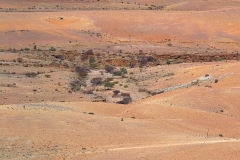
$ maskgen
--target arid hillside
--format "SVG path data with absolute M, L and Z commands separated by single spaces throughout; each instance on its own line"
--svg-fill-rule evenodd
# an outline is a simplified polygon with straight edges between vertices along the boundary
M 240 122 L 239 118 L 240 112 L 238 98 L 240 94 L 240 76 L 239 71 L 240 63 L 236 61 L 228 61 L 201 63 L 193 63 L 173 64 L 149 67 L 141 67 L 127 68 L 128 73 L 121 77 L 109 73 L 99 74 L 106 71 L 99 69 L 91 69 L 87 79 L 95 79 L 100 76 L 106 82 L 104 78 L 108 79 L 116 85 L 110 89 L 87 81 L 87 87 L 71 91 L 71 82 L 75 74 L 70 67 L 66 68 L 51 65 L 55 60 L 47 57 L 48 61 L 40 58 L 36 59 L 36 55 L 28 53 L 16 53 L 2 52 L 0 57 L 1 61 L 0 66 L 0 112 L 1 116 L 0 121 L 1 127 L 0 138 L 1 144 L 0 159 L 84 159 L 89 160 L 102 159 L 147 159 L 151 160 L 163 157 L 170 160 L 175 159 L 185 160 L 192 159 L 217 159 L 221 160 L 232 159 L 237 160 L 239 156 L 239 139 L 240 132 L 239 128 Z M 129 104 L 115 104 L 116 100 L 125 100 L 128 93 L 133 102 Z M 96 88 L 88 92 L 84 89 Z M 104 102 L 95 102 L 102 101 L 99 97 L 105 98 Z M 121 93 L 114 93 L 117 89 Z
M 23 100 L 14 102 L 17 104 L 1 105 L 0 111 L 1 117 L 0 121 L 1 127 L 1 159 L 88 159 L 129 159 L 133 160 L 138 159 L 158 159 L 163 156 L 166 159 L 178 159 L 182 160 L 195 159 L 199 160 L 206 159 L 217 159 L 221 160 L 232 159 L 237 160 L 239 156 L 239 138 L 240 133 L 239 126 L 239 103 L 238 98 L 240 93 L 239 86 L 239 74 L 237 69 L 240 63 L 236 62 L 229 63 L 221 62 L 214 64 L 201 64 L 184 66 L 180 65 L 175 66 L 172 71 L 179 69 L 176 73 L 176 76 L 169 77 L 172 84 L 183 84 L 190 81 L 203 74 L 209 73 L 213 78 L 205 82 L 192 87 L 178 89 L 147 98 L 127 105 L 98 102 L 87 102 L 83 99 L 79 102 L 63 102 L 66 101 L 72 101 L 72 97 L 59 97 L 52 100 L 60 102 L 52 102 L 50 95 L 55 95 L 64 94 L 63 85 L 55 86 L 60 91 L 56 91 L 50 83 L 45 83 L 47 79 L 42 78 L 42 85 L 38 85 L 37 91 L 23 91 L 36 87 L 36 83 L 42 75 L 30 78 L 33 83 L 29 86 L 24 86 L 23 80 L 16 81 L 15 87 L 7 86 L 1 86 L 1 93 L 5 98 L 5 104 L 13 100 L 10 95 L 12 89 L 19 92 L 15 97 L 26 94 L 31 101 L 23 103 Z M 19 69 L 17 74 L 14 78 L 10 73 L 9 83 L 1 79 L 1 84 L 12 83 L 17 75 L 21 73 Z M 64 75 L 60 72 L 56 71 L 49 74 L 53 76 L 54 82 L 57 82 L 57 75 Z M 37 97 L 48 100 L 40 103 L 32 103 L 37 100 Z M 164 83 L 160 82 L 154 87 L 164 88 Z M 179 76 L 186 77 L 181 82 Z M 10 72 L 12 68 L 8 68 L 6 72 Z M 153 69 L 153 71 L 159 71 L 159 69 Z M 0 74 L 4 77 L 8 75 Z M 22 96 L 24 100 L 28 100 Z
M 180 12 L 176 11 L 172 12 L 164 11 L 86 11 L 64 12 L 29 12 L 0 13 L 1 17 L 0 22 L 0 48 L 5 49 L 13 48 L 17 49 L 32 48 L 35 44 L 40 49 L 47 49 L 52 46 L 59 50 L 64 49 L 71 50 L 87 48 L 91 49 L 98 48 L 108 48 L 108 50 L 122 50 L 128 52 L 137 52 L 140 50 L 151 52 L 150 51 L 161 53 L 227 53 L 232 53 L 239 49 L 240 34 L 239 29 L 240 26 L 239 9 L 224 10 L 207 12 Z
M 232 7 L 239 7 L 240 1 L 238 0 L 207 0 L 209 1 L 203 0 L 174 0 L 168 1 L 170 0 L 154 0 L 156 1 L 150 0 L 47 0 L 20 0 L 22 1 L 14 0 L 10 0 L 6 1 L 4 0 L 0 0 L 0 6 L 2 11 L 60 11 L 69 10 L 67 11 L 76 10 L 93 10 L 91 9 L 100 10 L 167 10 L 190 11 L 200 11 L 213 10 Z
M 240 154 L 240 47 L 240 0 L 0 0 L 0 160 L 157 160 L 239 160 Z

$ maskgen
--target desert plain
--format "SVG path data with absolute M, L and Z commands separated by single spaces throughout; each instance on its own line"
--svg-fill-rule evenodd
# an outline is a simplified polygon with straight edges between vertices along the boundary
M 0 160 L 29 160 L 127 160 L 239 160 L 240 154 L 240 23 L 240 0 L 154 0 L 47 0 L 0 0 Z

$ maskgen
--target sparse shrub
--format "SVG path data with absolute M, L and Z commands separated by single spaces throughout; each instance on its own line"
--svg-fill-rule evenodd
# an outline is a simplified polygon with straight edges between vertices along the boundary
M 118 97 L 120 92 L 119 90 L 114 90 L 113 93 L 112 97 L 115 98 L 113 97 Z
M 131 62 L 130 64 L 130 68 L 134 68 L 136 65 L 136 64 Z
M 90 57 L 89 62 L 90 64 L 94 64 L 95 62 L 95 58 L 94 57 Z
M 121 76 L 122 74 L 122 72 L 120 71 L 116 71 L 112 74 L 115 76 Z
M 30 51 L 30 48 L 24 48 L 25 51 Z
M 215 60 L 217 61 L 223 61 L 224 59 L 219 58 L 217 59 Z
M 51 78 L 51 75 L 45 74 L 46 79 L 47 78 Z
M 129 93 L 121 93 L 121 96 L 124 98 L 120 101 L 116 103 L 123 104 L 128 104 L 132 102 L 132 99 Z
M 88 68 L 89 67 L 83 66 L 77 66 L 75 69 L 75 71 L 77 75 L 77 76 L 74 80 L 70 82 L 70 86 L 73 91 L 77 91 L 81 89 L 82 86 L 86 86 L 86 81 L 88 74 L 89 70 L 90 71 Z
M 120 71 L 122 74 L 127 74 L 128 73 L 126 68 L 121 68 Z
M 77 66 L 76 68 L 75 66 L 75 71 L 78 75 L 80 77 L 86 77 L 87 76 L 89 71 L 90 71 L 88 67 L 86 66 Z
M 120 70 L 114 72 L 113 75 L 116 76 L 122 76 L 126 74 L 127 74 L 127 69 L 125 68 L 120 68 Z
M 117 81 L 112 82 L 115 84 L 116 84 L 120 83 Z
M 97 64 L 96 63 L 92 63 L 91 65 L 90 63 L 90 67 L 93 69 L 96 69 L 97 68 Z
M 121 93 L 121 96 L 124 97 L 130 97 L 130 93 Z
M 84 52 L 81 56 L 81 60 L 84 61 L 86 61 L 88 59 L 88 55 L 85 53 Z
M 94 57 L 90 57 L 89 62 L 91 68 L 97 68 L 97 64 L 95 62 L 95 58 Z
M 105 67 L 104 68 L 107 73 L 112 73 L 114 71 L 114 67 L 110 65 L 105 65 Z
M 223 134 L 219 134 L 219 137 L 223 137 Z
M 128 85 L 124 85 L 124 88 L 128 88 Z
M 88 50 L 84 53 L 87 55 L 93 55 L 94 54 L 92 49 Z
M 86 90 L 81 91 L 85 94 L 93 94 L 93 90 L 88 89 Z
M 23 61 L 23 59 L 21 58 L 17 58 L 17 62 L 22 63 Z
M 147 61 L 149 62 L 153 62 L 154 60 L 155 59 L 151 56 L 147 56 Z
M 34 72 L 28 72 L 24 74 L 26 75 L 24 76 L 29 77 L 36 77 L 38 74 Z
M 109 82 L 113 80 L 113 78 L 109 78 L 105 79 L 105 82 Z
M 168 58 L 166 61 L 166 65 L 167 63 L 168 65 L 172 63 L 171 62 Z
M 65 56 L 60 54 L 58 55 L 52 55 L 57 59 L 59 59 L 64 60 Z
M 68 63 L 64 63 L 63 65 L 64 67 L 69 68 L 69 64 Z
M 79 91 L 83 85 L 85 85 L 84 81 L 78 80 L 80 79 L 76 79 L 70 82 L 70 86 L 72 91 Z
M 34 45 L 33 49 L 36 50 L 37 50 L 37 45 Z
M 109 88 L 113 88 L 115 84 L 112 82 L 104 82 L 104 87 Z
M 102 83 L 102 78 L 100 77 L 95 77 L 97 78 L 93 78 L 91 81 L 92 84 L 97 85 L 101 85 Z
M 132 98 L 130 97 L 125 97 L 120 101 L 116 103 L 123 104 L 128 104 L 132 102 Z
M 51 52 L 55 52 L 57 50 L 53 47 L 52 47 L 48 50 Z
M 142 67 L 147 64 L 147 58 L 143 57 L 145 56 L 140 56 L 139 58 L 138 56 L 139 67 Z
M 110 82 L 114 79 L 112 78 L 108 78 L 106 79 L 105 79 L 104 83 L 104 87 L 109 88 L 115 87 L 113 86 L 117 83 L 113 82 Z
M 114 95 L 112 96 L 116 96 L 121 92 L 119 90 L 114 90 L 113 93 Z

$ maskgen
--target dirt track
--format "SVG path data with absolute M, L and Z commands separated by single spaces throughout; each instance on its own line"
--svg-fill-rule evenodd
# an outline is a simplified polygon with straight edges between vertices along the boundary
M 126 150 L 137 149 L 154 148 L 166 147 L 177 146 L 194 145 L 199 145 L 210 144 L 223 143 L 240 142 L 240 140 L 236 139 L 226 139 L 224 140 L 211 140 L 201 141 L 189 142 L 183 143 L 167 144 L 152 145 L 138 146 L 127 147 L 115 148 L 109 149 L 106 151 L 115 151 Z

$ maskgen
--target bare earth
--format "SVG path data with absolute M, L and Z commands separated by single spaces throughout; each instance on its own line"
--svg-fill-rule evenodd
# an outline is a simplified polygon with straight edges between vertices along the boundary
M 240 58 L 239 54 L 240 48 L 240 1 L 208 0 L 210 1 L 196 0 L 170 1 L 126 0 L 90 1 L 24 0 L 20 2 L 15 0 L 0 0 L 0 160 L 47 160 L 198 160 L 239 160 L 240 154 Z M 114 71 L 106 71 L 107 64 L 113 66 Z M 84 80 L 84 85 L 80 83 L 76 80 Z

